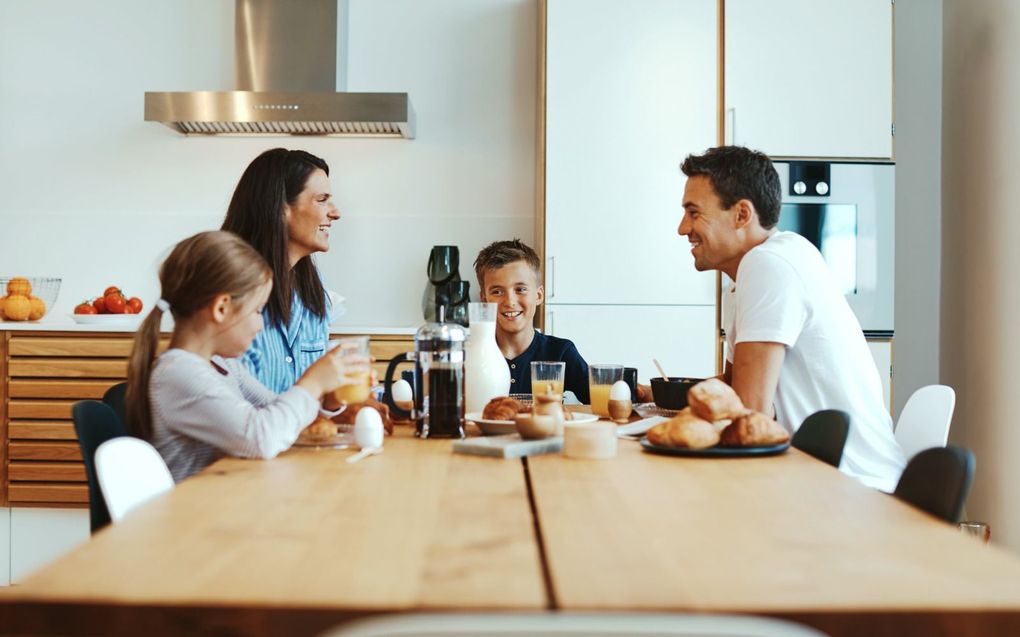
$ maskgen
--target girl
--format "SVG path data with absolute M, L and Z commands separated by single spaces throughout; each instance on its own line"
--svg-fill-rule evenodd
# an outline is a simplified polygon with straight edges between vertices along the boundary
M 243 356 L 263 326 L 262 312 L 272 288 L 272 274 L 265 261 L 248 243 L 227 231 L 202 232 L 179 243 L 160 267 L 161 297 L 138 330 L 129 362 L 127 397 L 128 420 L 135 435 L 152 443 L 157 448 L 178 482 L 226 455 L 254 458 L 271 458 L 291 446 L 301 432 L 318 414 L 321 396 L 351 381 L 345 375 L 368 366 L 368 358 L 345 356 L 336 348 L 313 362 L 291 388 L 278 396 L 256 380 L 236 357 Z M 160 320 L 165 312 L 171 312 L 175 325 L 168 350 L 157 358 Z

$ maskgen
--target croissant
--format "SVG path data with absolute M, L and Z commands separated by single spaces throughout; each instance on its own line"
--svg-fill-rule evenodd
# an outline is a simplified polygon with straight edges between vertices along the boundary
M 712 378 L 701 382 L 691 388 L 688 392 L 688 404 L 693 414 L 702 419 L 711 422 L 735 418 L 747 412 L 740 399 L 732 388 L 723 381 L 717 378 Z
M 720 436 L 720 445 L 730 447 L 752 447 L 776 445 L 787 442 L 790 438 L 789 433 L 777 422 L 759 412 L 752 412 L 739 416 L 727 427 L 723 430 Z
M 485 420 L 494 420 L 513 421 L 518 413 L 525 410 L 523 404 L 518 400 L 505 396 L 491 399 L 484 409 L 482 415 Z
M 684 409 L 673 418 L 657 425 L 648 431 L 647 435 L 650 442 L 657 445 L 683 448 L 700 449 L 711 447 L 719 443 L 719 434 L 713 424 L 692 414 L 689 409 Z

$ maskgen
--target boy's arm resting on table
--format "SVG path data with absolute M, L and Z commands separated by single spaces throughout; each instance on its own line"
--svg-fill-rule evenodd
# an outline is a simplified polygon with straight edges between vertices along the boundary
M 729 383 L 747 408 L 755 410 L 774 418 L 776 416 L 773 404 L 780 374 L 786 353 L 786 345 L 775 342 L 741 342 L 734 347 L 734 359 L 732 363 L 727 363 L 724 379 Z

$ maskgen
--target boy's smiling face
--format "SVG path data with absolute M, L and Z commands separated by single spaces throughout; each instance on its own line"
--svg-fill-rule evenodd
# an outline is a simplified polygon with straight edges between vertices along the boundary
M 484 275 L 484 284 L 481 293 L 481 301 L 498 304 L 497 329 L 504 332 L 514 334 L 533 328 L 533 319 L 538 306 L 542 304 L 544 296 L 543 289 L 539 282 L 538 275 L 523 259 L 508 264 L 500 268 L 486 271 Z

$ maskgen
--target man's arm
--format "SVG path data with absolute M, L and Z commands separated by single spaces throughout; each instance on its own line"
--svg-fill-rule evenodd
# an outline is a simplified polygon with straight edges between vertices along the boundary
M 782 343 L 768 342 L 744 342 L 736 345 L 734 351 L 734 361 L 731 367 L 727 364 L 727 379 L 746 407 L 763 413 L 774 418 L 775 414 L 773 403 L 780 373 L 785 357 L 785 347 Z

